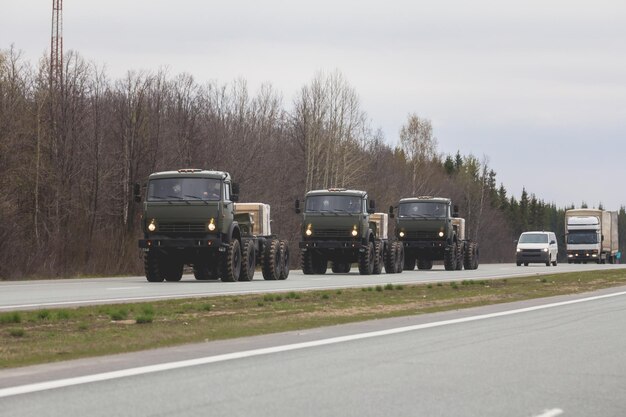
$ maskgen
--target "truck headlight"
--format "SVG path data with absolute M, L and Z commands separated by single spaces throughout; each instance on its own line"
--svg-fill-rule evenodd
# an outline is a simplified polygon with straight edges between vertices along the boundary
M 152 219 L 150 223 L 147 227 L 149 231 L 154 232 L 156 229 L 156 223 L 155 219 Z
M 400 231 L 399 233 L 399 237 L 403 238 L 405 235 L 404 231 Z
M 312 234 L 312 224 L 309 224 L 307 227 L 306 232 L 305 230 L 305 235 L 307 236 L 311 236 Z
M 353 229 L 351 233 L 353 237 L 356 237 L 358 235 L 358 231 L 355 229 Z
M 442 231 L 441 230 L 438 234 L 439 237 L 443 237 L 444 236 L 444 232 Z
M 209 231 L 213 231 L 217 228 L 216 227 L 214 223 L 214 219 L 212 217 L 208 225 L 208 227 L 207 225 Z

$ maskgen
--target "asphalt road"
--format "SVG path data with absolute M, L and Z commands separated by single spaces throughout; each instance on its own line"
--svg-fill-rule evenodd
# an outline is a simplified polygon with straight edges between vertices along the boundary
M 113 373 L 89 374 L 85 365 L 81 375 L 71 375 L 80 366 L 70 363 L 0 371 L 0 416 L 101 416 L 122 415 L 145 416 L 333 416 L 474 416 L 478 417 L 527 416 L 583 416 L 624 417 L 626 410 L 626 286 L 584 295 L 558 297 L 450 312 L 324 328 L 302 333 L 291 333 L 196 345 L 191 347 L 122 355 L 92 361 L 92 369 L 117 371 Z M 46 371 L 49 385 L 24 385 Z M 145 364 L 148 356 L 156 360 L 147 367 L 129 368 Z
M 246 282 L 225 283 L 218 281 L 196 281 L 192 275 L 185 275 L 180 282 L 149 283 L 142 277 L 129 277 L 28 281 L 8 281 L 0 282 L 0 312 L 7 311 L 56 307 L 143 301 L 176 298 L 254 293 L 279 292 L 371 286 L 390 283 L 395 284 L 406 284 L 428 282 L 474 280 L 505 278 L 527 275 L 537 275 L 553 273 L 615 268 L 625 268 L 626 264 L 621 265 L 573 264 L 560 264 L 556 267 L 547 267 L 543 265 L 532 265 L 528 267 L 518 267 L 513 264 L 481 264 L 477 270 L 445 271 L 442 266 L 436 266 L 430 271 L 405 271 L 400 274 L 388 274 L 360 276 L 356 267 L 348 274 L 303 275 L 301 271 L 292 271 L 286 281 L 264 281 L 260 272 L 256 272 L 254 281 Z

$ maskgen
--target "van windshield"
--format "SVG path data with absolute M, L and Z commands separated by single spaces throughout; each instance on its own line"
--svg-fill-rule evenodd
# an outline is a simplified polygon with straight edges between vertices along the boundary
M 519 243 L 548 243 L 548 236 L 547 234 L 539 233 L 525 233 L 520 236 Z

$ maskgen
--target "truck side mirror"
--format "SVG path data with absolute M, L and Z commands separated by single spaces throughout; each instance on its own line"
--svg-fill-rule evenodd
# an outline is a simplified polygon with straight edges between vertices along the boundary
M 141 194 L 140 196 L 141 189 L 140 184 L 136 183 L 133 184 L 133 189 L 134 201 L 137 203 L 141 202 Z
M 369 214 L 373 214 L 375 211 L 375 201 L 373 200 L 369 200 L 369 207 L 367 211 Z
M 395 217 L 394 210 L 393 206 L 389 206 L 389 216 L 390 218 L 394 218 Z
M 238 195 L 240 192 L 240 190 L 239 183 L 234 183 L 233 181 L 232 186 L 232 194 Z
M 601 235 L 601 240 L 603 243 L 604 239 L 604 235 Z
M 459 217 L 459 209 L 458 205 L 454 205 L 453 210 L 453 214 L 452 216 L 456 218 Z
M 300 214 L 300 212 L 301 214 L 300 203 L 299 199 L 296 199 L 295 202 L 295 212 L 296 214 Z
M 239 201 L 239 197 L 238 194 L 231 194 L 230 199 L 233 202 L 237 202 Z

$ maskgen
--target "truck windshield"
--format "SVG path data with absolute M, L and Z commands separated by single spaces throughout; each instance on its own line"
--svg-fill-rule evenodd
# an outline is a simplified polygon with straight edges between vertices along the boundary
M 156 179 L 149 181 L 147 201 L 182 200 L 193 200 L 220 201 L 221 197 L 221 180 L 209 178 L 188 178 L 181 177 L 177 178 L 170 178 Z
M 399 205 L 398 214 L 399 217 L 446 217 L 447 213 L 447 204 L 435 202 L 411 202 L 409 203 L 402 203 Z
M 596 231 L 589 232 L 591 231 L 570 231 L 567 236 L 567 244 L 598 244 L 598 239 Z
M 520 236 L 519 243 L 548 243 L 548 236 L 547 234 L 539 233 L 525 233 Z
M 361 213 L 362 208 L 361 205 L 361 198 L 357 196 L 333 195 L 323 195 L 319 196 L 307 196 L 305 208 L 306 212 L 336 212 L 357 213 Z

